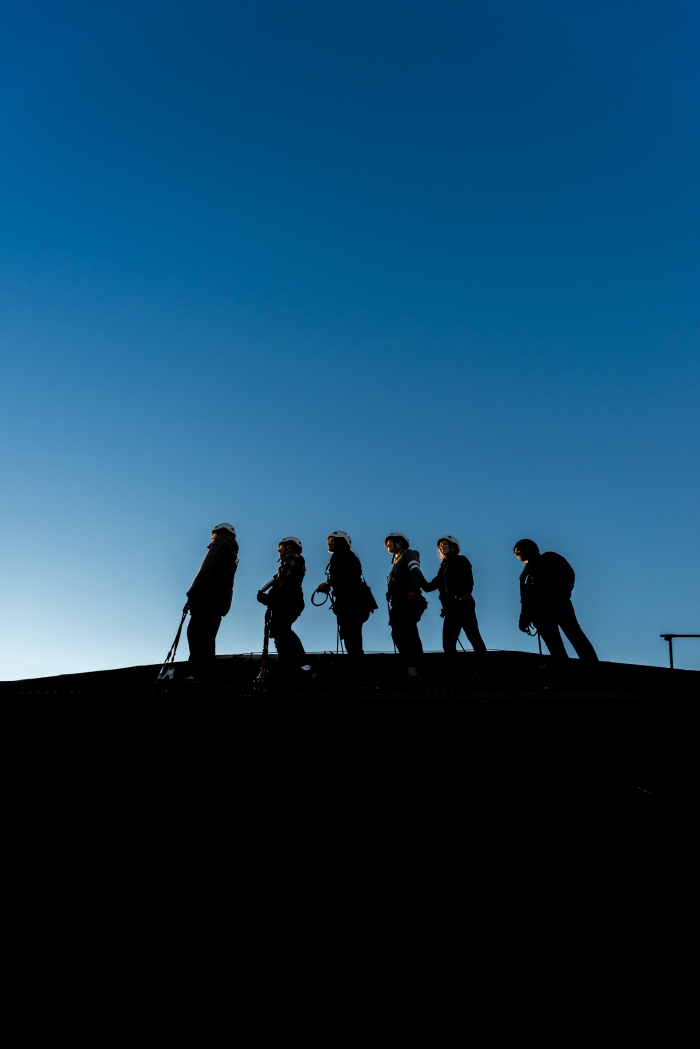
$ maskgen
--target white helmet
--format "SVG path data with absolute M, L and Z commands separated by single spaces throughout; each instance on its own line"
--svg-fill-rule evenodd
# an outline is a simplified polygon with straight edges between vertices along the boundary
M 447 541 L 457 547 L 457 551 L 461 552 L 460 544 L 457 538 L 451 535 L 444 535 L 437 539 L 436 545 L 439 547 L 439 544 L 443 541 Z
M 334 531 L 328 535 L 327 539 L 334 538 L 340 538 L 345 540 L 350 549 L 353 543 L 349 534 L 343 531 Z
M 216 525 L 212 530 L 213 532 L 226 531 L 231 532 L 235 538 L 236 534 L 236 531 L 232 524 L 225 522 Z
M 294 536 L 288 536 L 280 540 L 280 544 L 284 544 L 292 542 L 295 543 L 299 548 L 301 552 L 302 549 L 302 543 L 300 539 Z
M 403 539 L 408 548 L 410 544 L 408 537 L 404 534 L 399 532 L 392 532 L 387 535 L 384 541 L 385 547 L 390 539 L 395 539 L 399 538 Z

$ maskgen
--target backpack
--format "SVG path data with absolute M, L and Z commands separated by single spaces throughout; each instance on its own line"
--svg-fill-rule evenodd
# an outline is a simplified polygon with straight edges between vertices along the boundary
M 358 603 L 363 613 L 363 622 L 366 622 L 369 617 L 378 607 L 371 589 L 362 576 L 361 581 L 361 585 L 358 597 Z

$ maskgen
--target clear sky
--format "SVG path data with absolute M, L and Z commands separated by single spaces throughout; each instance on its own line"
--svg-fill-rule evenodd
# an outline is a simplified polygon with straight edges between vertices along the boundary
M 525 535 L 569 558 L 578 574 L 573 600 L 583 627 L 604 659 L 665 664 L 668 652 L 659 632 L 700 632 L 699 562 L 700 8 L 689 0 L 492 0 L 476 2 L 230 0 L 5 0 L 1 11 L 0 318 L 1 355 L 0 678 L 158 662 L 167 652 L 213 524 L 227 519 L 237 526 L 241 551 L 233 608 L 220 630 L 219 652 L 260 650 L 264 612 L 254 594 L 276 569 L 276 541 L 289 533 L 302 537 L 309 570 L 299 634 L 310 651 L 335 647 L 334 618 L 307 605 L 326 563 L 325 535 L 348 530 L 381 606 L 389 560 L 381 541 L 390 530 L 406 531 L 429 573 L 436 568 L 435 541 L 444 531 L 458 535 L 475 569 L 477 610 L 487 647 L 533 649 L 536 643 L 518 632 L 518 574 L 512 543 Z M 382 608 L 365 628 L 367 649 L 391 648 Z M 435 595 L 420 627 L 426 648 L 439 648 L 440 622 Z M 678 665 L 700 668 L 700 641 L 677 642 Z

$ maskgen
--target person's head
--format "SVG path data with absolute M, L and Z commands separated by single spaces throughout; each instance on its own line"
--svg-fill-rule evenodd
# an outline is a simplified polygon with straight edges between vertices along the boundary
M 211 535 L 213 539 L 217 538 L 220 535 L 227 535 L 236 538 L 236 531 L 234 527 L 227 522 L 223 522 L 213 527 Z
M 289 535 L 281 540 L 278 545 L 278 554 L 280 559 L 291 553 L 301 553 L 302 549 L 301 541 L 297 538 Z
M 331 553 L 343 553 L 351 550 L 352 541 L 349 534 L 341 531 L 337 531 L 327 536 L 328 551 Z
M 440 558 L 444 559 L 454 556 L 460 553 L 460 545 L 458 540 L 454 536 L 448 535 L 440 537 L 437 541 L 437 547 Z
M 389 534 L 385 539 L 384 544 L 390 554 L 394 555 L 401 552 L 409 547 L 409 542 L 408 537 L 401 533 L 395 532 Z
M 519 561 L 526 563 L 539 556 L 540 551 L 538 545 L 533 541 L 529 539 L 522 539 L 515 544 L 514 549 L 514 554 Z

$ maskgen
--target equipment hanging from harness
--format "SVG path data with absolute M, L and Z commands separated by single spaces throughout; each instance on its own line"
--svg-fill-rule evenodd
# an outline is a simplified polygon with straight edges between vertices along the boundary
M 183 607 L 182 617 L 174 640 L 164 662 L 157 676 L 157 681 L 170 680 L 174 677 L 174 661 L 182 630 L 186 617 L 189 611 L 189 602 Z
M 538 641 L 539 655 L 542 656 L 542 646 L 541 637 L 540 633 L 538 629 L 531 630 L 531 626 L 534 624 L 529 624 L 527 628 L 524 632 L 532 637 L 537 636 Z
M 334 613 L 334 600 L 330 590 L 322 591 L 318 586 L 311 596 L 311 602 L 314 607 L 324 607 L 330 598 L 330 610 Z M 341 648 L 345 649 L 340 635 L 340 625 L 338 621 L 336 624 L 336 655 L 338 655 Z M 320 602 L 315 602 L 314 598 L 319 591 L 324 595 L 324 599 Z M 327 581 L 329 578 L 329 565 L 326 569 Z M 343 537 L 347 533 L 342 533 Z M 347 536 L 348 541 L 351 537 Z

